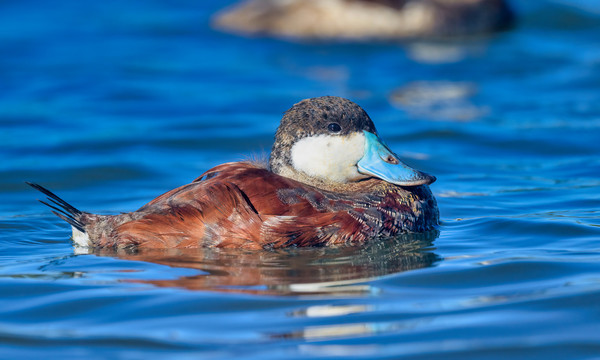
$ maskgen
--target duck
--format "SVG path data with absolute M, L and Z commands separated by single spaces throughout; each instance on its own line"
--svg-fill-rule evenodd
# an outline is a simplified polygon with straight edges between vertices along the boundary
M 213 28 L 230 32 L 251 35 L 264 35 L 290 39 L 313 40 L 347 40 L 351 41 L 431 39 L 456 38 L 491 33 L 509 28 L 514 23 L 514 14 L 505 0 L 245 0 L 217 13 L 212 20 Z
M 333 95 L 301 100 L 285 112 L 277 129 L 269 158 L 267 162 L 243 161 L 225 163 L 208 170 L 192 182 L 162 194 L 135 211 L 111 215 L 99 215 L 79 210 L 46 188 L 36 183 L 26 183 L 47 196 L 41 202 L 50 207 L 53 213 L 72 226 L 72 241 L 79 248 L 116 249 L 229 248 L 255 250 L 293 247 L 359 245 L 376 239 L 435 230 L 439 221 L 437 203 L 429 187 L 435 181 L 435 177 L 406 165 L 380 138 L 373 122 L 363 108 L 350 100 Z

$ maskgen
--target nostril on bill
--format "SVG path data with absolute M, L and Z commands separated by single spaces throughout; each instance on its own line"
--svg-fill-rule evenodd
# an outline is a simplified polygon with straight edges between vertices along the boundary
M 395 165 L 399 164 L 399 160 L 393 156 L 392 155 L 388 155 L 385 159 L 382 159 L 386 162 L 390 164 L 394 164 Z

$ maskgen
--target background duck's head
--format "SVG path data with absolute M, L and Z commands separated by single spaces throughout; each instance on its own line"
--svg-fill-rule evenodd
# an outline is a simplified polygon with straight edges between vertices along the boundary
M 435 177 L 411 168 L 402 162 L 383 142 L 378 136 L 375 126 L 365 111 L 358 105 L 346 99 L 332 96 L 326 96 L 304 100 L 296 104 L 285 113 L 277 130 L 269 162 L 270 168 L 274 173 L 313 185 L 331 184 L 330 185 L 351 183 L 374 177 L 396 185 L 411 186 L 430 184 L 435 181 Z

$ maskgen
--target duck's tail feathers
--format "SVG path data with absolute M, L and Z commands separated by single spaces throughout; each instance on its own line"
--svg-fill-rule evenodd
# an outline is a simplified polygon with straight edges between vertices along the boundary
M 41 203 L 53 209 L 52 212 L 60 218 L 68 223 L 76 229 L 85 234 L 85 224 L 81 220 L 83 212 L 82 212 L 71 205 L 49 190 L 38 184 L 27 182 L 27 184 L 46 195 L 48 202 L 38 199 Z

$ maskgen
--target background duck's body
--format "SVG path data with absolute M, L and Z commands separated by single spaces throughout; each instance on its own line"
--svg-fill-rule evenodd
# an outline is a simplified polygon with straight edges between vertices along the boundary
M 216 27 L 231 31 L 252 34 L 267 35 L 291 38 L 330 40 L 334 39 L 351 40 L 391 40 L 421 38 L 441 38 L 467 36 L 488 33 L 506 28 L 513 22 L 513 13 L 504 0 L 285 0 L 245 0 L 216 15 L 214 22 Z
M 136 211 L 117 215 L 97 215 L 79 211 L 41 185 L 29 184 L 47 195 L 56 206 L 43 202 L 56 210 L 56 214 L 73 226 L 73 239 L 79 246 L 124 248 L 131 247 L 158 248 L 220 247 L 256 249 L 295 246 L 321 246 L 358 243 L 379 237 L 389 237 L 405 232 L 420 232 L 432 229 L 438 222 L 437 204 L 427 185 L 435 181 L 434 177 L 407 167 L 378 139 L 373 122 L 359 106 L 347 100 L 334 97 L 321 97 L 300 102 L 287 112 L 279 127 L 268 168 L 247 162 L 227 163 L 211 169 L 193 182 L 163 194 Z

